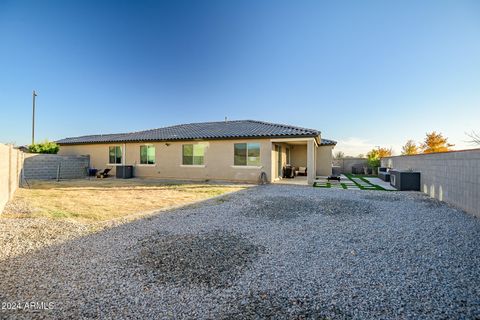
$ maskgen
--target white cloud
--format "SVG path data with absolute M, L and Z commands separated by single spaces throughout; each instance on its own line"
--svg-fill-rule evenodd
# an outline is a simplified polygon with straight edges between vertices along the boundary
M 372 143 L 368 140 L 355 137 L 348 137 L 348 138 L 337 141 L 337 144 L 334 150 L 334 152 L 340 151 L 344 152 L 348 156 L 357 156 L 361 154 L 365 155 L 367 152 L 376 147 L 376 145 Z

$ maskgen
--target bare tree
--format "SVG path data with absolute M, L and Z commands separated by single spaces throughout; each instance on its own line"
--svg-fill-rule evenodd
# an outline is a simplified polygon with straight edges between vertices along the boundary
M 341 159 L 345 158 L 345 156 L 344 152 L 340 151 L 336 151 L 338 152 L 335 152 L 334 157 L 336 159 Z
M 467 136 L 469 136 L 472 140 L 469 141 L 470 143 L 480 145 L 480 134 L 474 131 L 472 131 L 469 135 L 467 132 Z

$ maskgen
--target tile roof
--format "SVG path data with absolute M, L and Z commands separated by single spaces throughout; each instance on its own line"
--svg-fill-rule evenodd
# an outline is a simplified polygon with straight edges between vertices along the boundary
M 204 140 L 246 138 L 275 137 L 316 137 L 321 133 L 316 130 L 281 124 L 270 123 L 261 121 L 249 120 L 237 120 L 235 121 L 207 122 L 176 125 L 172 126 L 149 130 L 127 133 L 113 134 L 95 135 L 67 138 L 56 141 L 59 145 L 76 144 L 99 143 L 124 142 L 157 141 L 194 140 L 200 139 Z M 322 144 L 327 141 L 327 144 L 334 142 L 326 139 L 322 139 Z
M 320 145 L 336 145 L 337 143 L 336 141 L 328 139 L 321 138 L 321 141 Z

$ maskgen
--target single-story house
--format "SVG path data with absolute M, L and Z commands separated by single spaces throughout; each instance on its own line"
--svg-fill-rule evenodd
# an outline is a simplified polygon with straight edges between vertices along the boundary
M 57 141 L 60 146 L 59 155 L 90 155 L 90 167 L 99 169 L 112 168 L 114 174 L 116 166 L 129 165 L 134 166 L 134 177 L 152 177 L 164 179 L 212 180 L 222 180 L 252 182 L 258 182 L 262 173 L 269 183 L 282 179 L 283 166 L 289 165 L 306 170 L 308 183 L 313 183 L 316 176 L 326 176 L 332 174 L 332 150 L 337 142 L 322 138 L 319 131 L 295 126 L 250 120 L 229 121 L 183 124 L 143 131 L 127 133 L 94 135 L 68 138 Z

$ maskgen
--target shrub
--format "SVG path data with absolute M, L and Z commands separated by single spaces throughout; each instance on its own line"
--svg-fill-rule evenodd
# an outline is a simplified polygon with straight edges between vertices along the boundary
M 369 167 L 373 169 L 380 167 L 381 162 L 380 158 L 391 156 L 393 152 L 392 153 L 392 149 L 383 148 L 377 147 L 379 148 L 373 149 L 368 153 L 367 154 L 367 162 Z
M 59 145 L 54 142 L 51 142 L 47 140 L 44 140 L 46 141 L 40 143 L 29 145 L 28 150 L 32 153 L 53 154 L 57 154 L 59 150 Z
M 368 157 L 367 162 L 369 168 L 375 168 L 380 167 L 380 158 L 376 157 Z

